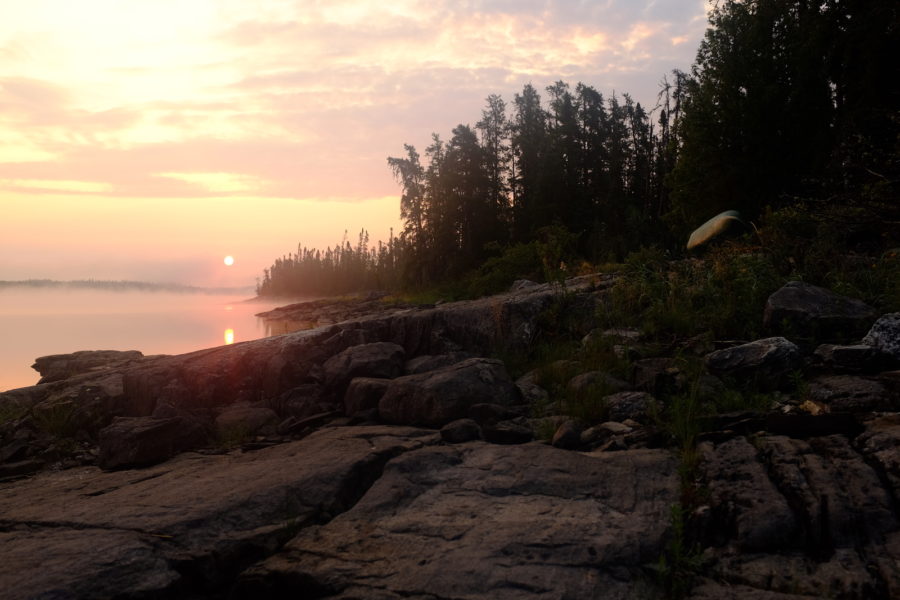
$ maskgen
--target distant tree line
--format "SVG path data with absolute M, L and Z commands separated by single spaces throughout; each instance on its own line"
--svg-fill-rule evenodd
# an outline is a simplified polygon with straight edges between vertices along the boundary
M 387 244 L 380 241 L 374 246 L 369 247 L 369 232 L 362 230 L 354 247 L 347 239 L 346 234 L 342 242 L 323 251 L 298 245 L 297 252 L 276 259 L 272 266 L 264 270 L 264 277 L 257 284 L 257 294 L 262 296 L 336 295 L 363 290 L 384 289 L 396 289 L 399 285 L 399 244 L 392 231 Z
M 304 248 L 279 260 L 267 271 L 259 289 L 261 294 L 307 292 L 330 293 L 375 287 L 424 286 L 460 278 L 518 247 L 546 237 L 547 227 L 569 234 L 573 253 L 590 261 L 617 260 L 644 244 L 680 248 L 689 230 L 724 209 L 739 209 L 748 219 L 757 219 L 766 211 L 801 201 L 818 211 L 850 206 L 866 234 L 890 237 L 900 219 L 897 186 L 900 164 L 900 77 L 894 52 L 900 45 L 900 3 L 858 0 L 724 0 L 711 11 L 708 28 L 690 72 L 675 71 L 662 78 L 656 105 L 648 109 L 625 93 L 604 95 L 589 85 L 556 82 L 541 92 L 528 83 L 509 105 L 498 95 L 490 95 L 475 126 L 458 124 L 447 141 L 435 133 L 423 156 L 408 143 L 403 154 L 387 161 L 400 186 L 401 233 L 375 248 L 368 247 L 368 234 L 363 231 L 356 248 L 345 242 L 323 252 Z

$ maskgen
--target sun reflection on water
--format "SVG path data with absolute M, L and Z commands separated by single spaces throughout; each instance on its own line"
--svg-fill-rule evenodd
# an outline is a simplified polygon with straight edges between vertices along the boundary
M 224 333 L 224 343 L 227 345 L 233 344 L 235 340 L 234 335 L 234 330 L 231 328 L 227 328 Z

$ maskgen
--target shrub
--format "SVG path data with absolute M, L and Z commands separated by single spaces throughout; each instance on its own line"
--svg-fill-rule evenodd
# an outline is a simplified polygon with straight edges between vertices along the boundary
M 871 217 L 859 207 L 835 205 L 822 206 L 802 202 L 776 211 L 767 209 L 759 235 L 763 249 L 771 258 L 772 264 L 784 278 L 801 280 L 830 289 L 837 293 L 861 299 L 884 312 L 900 311 L 900 249 L 889 247 L 893 239 L 884 232 L 872 231 Z M 884 227 L 883 222 L 874 228 Z
M 656 339 L 670 337 L 683 338 L 709 331 L 716 337 L 755 337 L 760 333 L 763 307 L 768 296 L 786 282 L 775 270 L 768 256 L 746 245 L 726 244 L 711 250 L 706 258 L 668 261 L 662 251 L 644 248 L 628 256 L 620 279 L 611 291 L 604 320 L 610 326 L 628 325 L 641 327 L 645 334 Z

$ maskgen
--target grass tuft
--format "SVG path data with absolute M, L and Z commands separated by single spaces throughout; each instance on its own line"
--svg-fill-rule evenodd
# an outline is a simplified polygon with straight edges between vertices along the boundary
M 77 425 L 72 417 L 75 411 L 75 405 L 70 402 L 60 402 L 50 405 L 37 405 L 33 411 L 33 416 L 36 427 L 40 430 L 44 432 L 59 438 L 65 438 L 74 436 Z

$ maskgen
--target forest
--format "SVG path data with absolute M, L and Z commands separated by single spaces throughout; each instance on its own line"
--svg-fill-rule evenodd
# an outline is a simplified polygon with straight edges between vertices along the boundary
M 372 289 L 413 290 L 442 287 L 448 297 L 462 297 L 497 291 L 517 277 L 547 280 L 594 265 L 621 262 L 634 252 L 651 245 L 671 259 L 682 256 L 689 231 L 723 210 L 736 209 L 755 226 L 749 244 L 765 243 L 759 231 L 776 231 L 798 248 L 827 245 L 843 252 L 878 254 L 900 244 L 900 205 L 896 191 L 900 166 L 900 81 L 895 53 L 900 35 L 899 3 L 886 1 L 730 0 L 718 2 L 710 13 L 708 27 L 691 69 L 661 75 L 656 105 L 644 107 L 626 94 L 605 93 L 588 84 L 559 81 L 541 90 L 528 83 L 509 103 L 498 95 L 489 95 L 475 125 L 457 125 L 447 139 L 435 133 L 423 152 L 408 144 L 386 163 L 400 186 L 402 230 L 373 245 L 366 230 L 327 249 L 300 248 L 276 260 L 257 284 L 260 296 L 327 295 Z

